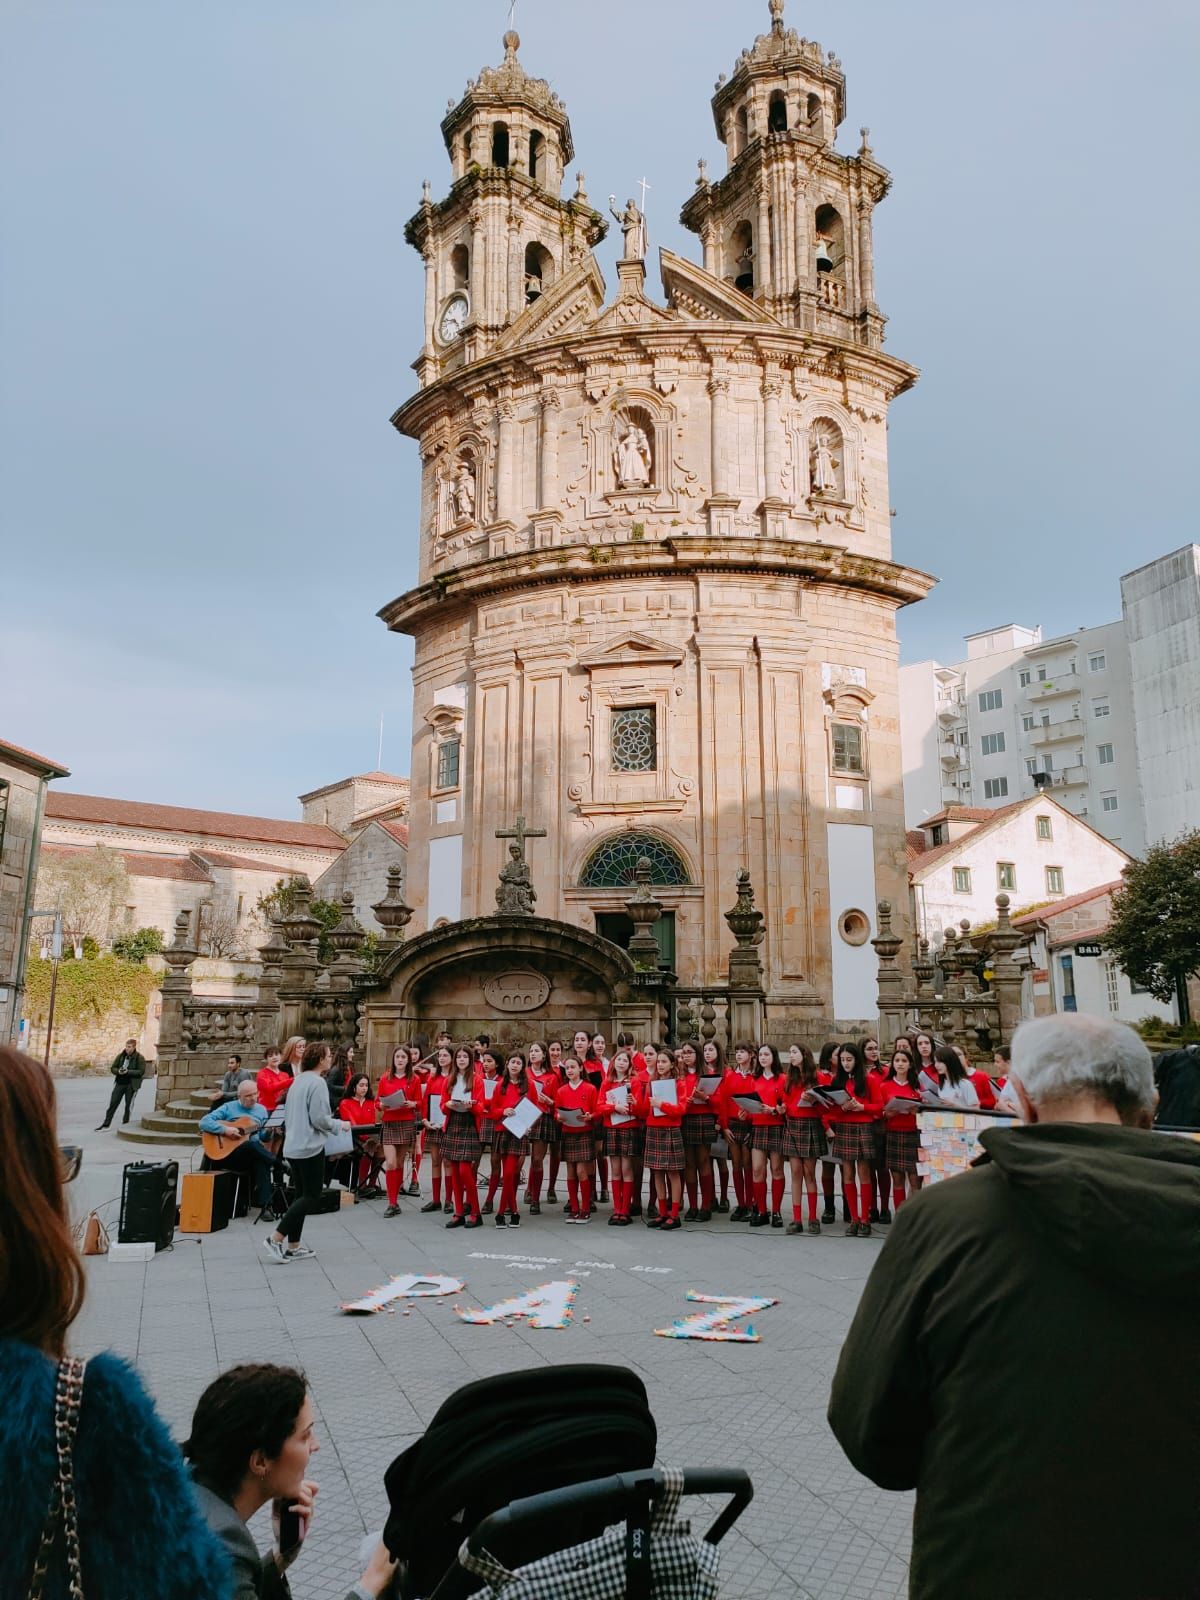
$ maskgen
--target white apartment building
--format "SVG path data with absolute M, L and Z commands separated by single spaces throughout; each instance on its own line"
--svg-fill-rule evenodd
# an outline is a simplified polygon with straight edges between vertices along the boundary
M 1133 710 L 1147 842 L 1167 841 L 1200 824 L 1200 545 L 1193 543 L 1125 575 L 1121 580 L 1123 618 L 1132 670 Z
M 906 825 L 915 828 L 949 804 L 993 809 L 1044 791 L 1133 856 L 1200 823 L 1200 546 L 1194 543 L 1121 577 L 1123 620 L 1045 639 L 1041 629 L 1011 624 L 967 636 L 965 659 L 950 665 L 928 660 L 900 667 L 900 691 Z

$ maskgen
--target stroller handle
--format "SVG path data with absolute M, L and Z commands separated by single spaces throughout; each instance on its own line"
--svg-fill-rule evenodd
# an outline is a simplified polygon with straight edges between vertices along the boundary
M 624 1517 L 641 1501 L 654 1498 L 663 1489 L 663 1474 L 654 1468 L 573 1485 L 514 1501 L 481 1522 L 467 1537 L 468 1548 L 476 1555 L 486 1548 L 496 1553 L 506 1550 L 514 1537 L 564 1531 L 564 1525 L 574 1516 L 606 1514 L 612 1523 Z M 683 1495 L 731 1495 L 731 1499 L 704 1536 L 705 1541 L 717 1545 L 753 1498 L 754 1490 L 749 1474 L 742 1469 L 685 1469 Z

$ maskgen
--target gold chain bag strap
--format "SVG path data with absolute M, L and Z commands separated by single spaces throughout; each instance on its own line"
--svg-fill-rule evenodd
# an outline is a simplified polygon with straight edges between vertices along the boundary
M 59 1363 L 54 1400 L 54 1420 L 56 1471 L 47 1515 L 38 1548 L 29 1600 L 43 1600 L 51 1555 L 60 1527 L 62 1531 L 70 1600 L 84 1600 L 82 1582 L 74 1476 L 74 1444 L 83 1395 L 86 1361 L 75 1358 L 65 1358 Z

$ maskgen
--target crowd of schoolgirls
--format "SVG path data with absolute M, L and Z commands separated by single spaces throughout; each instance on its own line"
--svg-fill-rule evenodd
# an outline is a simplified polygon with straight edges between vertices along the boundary
M 336 1115 L 379 1133 L 378 1145 L 363 1151 L 359 1198 L 380 1193 L 372 1181 L 381 1160 L 389 1218 L 400 1214 L 400 1195 L 423 1198 L 419 1169 L 428 1156 L 431 1192 L 420 1211 L 449 1215 L 448 1228 L 477 1227 L 491 1214 L 499 1227 L 521 1223 L 520 1195 L 531 1216 L 561 1202 L 567 1223 L 587 1224 L 600 1204 L 611 1204 L 608 1226 L 626 1226 L 643 1215 L 648 1227 L 677 1231 L 683 1222 L 708 1223 L 719 1213 L 750 1226 L 785 1228 L 784 1199 L 790 1182 L 789 1234 L 816 1233 L 836 1220 L 838 1175 L 846 1235 L 865 1237 L 921 1185 L 916 1107 L 921 1104 L 1006 1110 L 1007 1051 L 994 1054 L 992 1075 L 972 1068 L 961 1048 L 942 1048 L 928 1032 L 901 1036 L 883 1053 L 877 1038 L 827 1043 L 816 1059 L 804 1045 L 791 1045 L 784 1060 L 774 1045 L 738 1044 L 728 1060 L 718 1043 L 636 1047 L 629 1035 L 619 1035 L 610 1055 L 604 1037 L 579 1031 L 568 1048 L 559 1038 L 504 1052 L 483 1037 L 458 1046 L 444 1036 L 429 1057 L 415 1046 L 401 1046 L 374 1090 L 365 1073 L 349 1078 Z M 518 1133 L 505 1123 L 525 1101 L 528 1126 Z

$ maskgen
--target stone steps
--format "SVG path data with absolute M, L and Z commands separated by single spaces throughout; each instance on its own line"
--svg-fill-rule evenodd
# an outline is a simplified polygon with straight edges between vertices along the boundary
M 116 1129 L 119 1139 L 138 1145 L 195 1145 L 199 1143 L 199 1134 L 195 1123 L 188 1120 L 159 1117 L 143 1118 L 141 1123 Z M 150 1120 L 160 1125 L 155 1127 L 145 1126 Z

